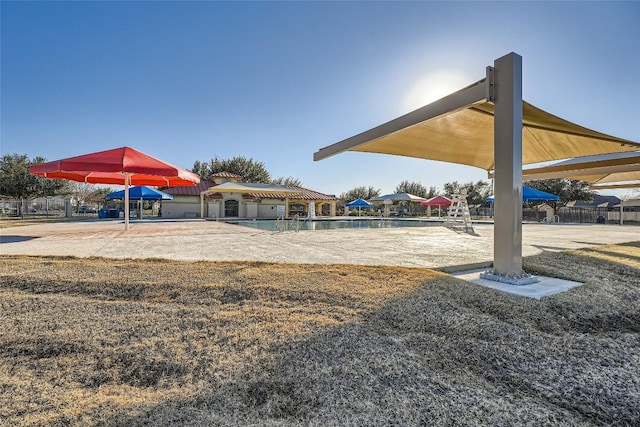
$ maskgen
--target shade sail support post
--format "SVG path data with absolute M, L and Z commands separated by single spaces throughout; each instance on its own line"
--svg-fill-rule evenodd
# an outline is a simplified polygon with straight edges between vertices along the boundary
M 494 157 L 495 161 L 494 202 L 494 260 L 493 269 L 482 274 L 481 278 L 519 285 L 536 282 L 535 278 L 528 275 L 522 269 L 522 119 L 523 115 L 522 100 L 522 57 L 514 53 L 510 53 L 494 61 L 494 68 L 487 67 L 487 74 L 492 76 L 493 84 L 492 94 L 494 105 Z
M 125 183 L 124 195 L 125 205 L 125 230 L 129 230 L 129 220 L 130 216 L 129 207 L 129 190 L 131 178 L 129 173 L 124 173 Z

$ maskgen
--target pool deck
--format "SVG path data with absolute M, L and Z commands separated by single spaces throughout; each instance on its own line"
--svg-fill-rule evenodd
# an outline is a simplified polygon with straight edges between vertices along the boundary
M 493 258 L 493 223 L 474 224 L 475 235 L 454 231 L 441 226 L 376 229 L 347 229 L 277 233 L 214 221 L 196 220 L 133 220 L 127 232 L 121 220 L 84 220 L 13 227 L 0 229 L 0 255 L 47 255 L 87 257 L 95 256 L 114 258 L 161 258 L 188 261 L 209 260 L 213 261 L 240 260 L 295 263 L 380 265 L 417 267 L 456 271 L 489 266 Z M 523 257 L 546 251 L 553 251 L 640 240 L 640 226 L 630 226 L 588 224 L 523 224 Z

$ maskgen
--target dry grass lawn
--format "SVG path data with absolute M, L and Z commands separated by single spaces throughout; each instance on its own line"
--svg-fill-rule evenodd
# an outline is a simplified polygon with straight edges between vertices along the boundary
M 0 425 L 122 426 L 227 425 L 640 425 L 640 244 L 636 243 L 557 253 L 546 253 L 524 260 L 528 271 L 586 282 L 584 286 L 539 301 L 486 289 L 431 270 L 405 268 L 276 264 L 240 262 L 184 262 L 9 256 L 0 256 Z
M 69 218 L 63 217 L 53 216 L 51 217 L 44 217 L 22 218 L 12 218 L 0 217 L 0 229 L 11 228 L 15 227 L 33 225 L 37 225 L 45 223 L 55 223 L 71 221 L 81 221 L 85 220 L 94 219 L 92 217 L 82 218 L 77 217 Z

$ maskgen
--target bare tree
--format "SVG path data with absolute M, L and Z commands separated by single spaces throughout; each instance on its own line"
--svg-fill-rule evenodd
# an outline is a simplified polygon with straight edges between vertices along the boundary
M 95 185 L 91 184 L 83 183 L 79 182 L 69 181 L 66 186 L 65 193 L 69 195 L 73 199 L 77 202 L 76 211 L 80 205 L 85 203 L 89 199 L 96 189 Z

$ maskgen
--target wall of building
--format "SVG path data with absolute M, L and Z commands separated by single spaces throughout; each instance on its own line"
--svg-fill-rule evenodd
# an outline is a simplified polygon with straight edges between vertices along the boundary
M 166 200 L 162 202 L 161 218 L 200 218 L 200 207 L 199 198 L 191 196 L 174 196 L 173 200 Z
M 204 218 L 225 218 L 225 201 L 230 200 L 236 200 L 238 203 L 238 217 L 243 218 L 251 218 L 274 219 L 278 217 L 278 206 L 285 207 L 285 200 L 279 199 L 245 200 L 239 195 L 234 193 L 232 194 L 223 194 L 223 199 L 210 199 L 205 198 L 204 205 Z M 161 217 L 166 218 L 200 218 L 200 198 L 193 196 L 174 196 L 174 199 L 169 201 L 163 201 Z M 309 211 L 309 204 L 316 202 L 300 201 L 293 201 L 289 204 L 303 204 L 305 213 Z M 315 204 L 316 210 L 316 215 L 321 215 L 321 203 Z
M 277 203 L 264 203 L 264 201 L 258 205 L 258 218 L 269 219 L 277 219 L 278 215 Z M 284 206 L 284 202 L 278 201 L 281 206 Z
M 209 200 L 205 199 L 204 214 L 205 218 L 219 218 L 223 215 L 222 206 L 222 200 Z

